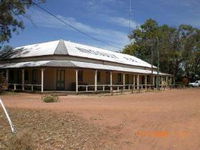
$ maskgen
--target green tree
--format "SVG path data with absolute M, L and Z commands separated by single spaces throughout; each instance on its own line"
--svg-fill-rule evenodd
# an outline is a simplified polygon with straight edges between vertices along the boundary
M 182 80 L 180 79 L 184 76 L 191 78 L 194 78 L 198 73 L 200 68 L 197 62 L 199 62 L 200 44 L 199 39 L 200 41 L 200 30 L 191 26 L 187 25 L 181 25 L 177 28 L 166 25 L 159 25 L 156 21 L 152 19 L 148 19 L 146 22 L 137 29 L 133 30 L 133 32 L 128 37 L 133 41 L 123 49 L 123 53 L 134 55 L 154 65 L 157 65 L 157 50 L 160 54 L 159 64 L 160 62 L 160 71 L 168 73 L 173 74 L 177 80 Z
M 19 29 L 23 29 L 24 27 L 23 21 L 20 17 L 24 15 L 25 14 L 27 9 L 34 4 L 33 0 L 0 0 L 0 43 L 2 43 L 9 40 L 12 36 L 13 31 L 14 32 L 18 32 Z M 42 2 L 44 2 L 44 0 L 38 0 L 37 3 Z

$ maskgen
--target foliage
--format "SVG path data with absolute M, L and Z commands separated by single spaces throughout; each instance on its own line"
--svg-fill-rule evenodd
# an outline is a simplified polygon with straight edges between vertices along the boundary
M 1 73 L 0 71 L 0 93 L 3 91 L 7 90 L 8 86 L 8 83 L 5 78 L 2 71 Z
M 2 59 L 6 58 L 6 56 L 12 52 L 13 48 L 10 46 L 8 45 L 4 45 L 6 46 L 0 47 L 0 54 L 1 58 L 0 59 Z
M 34 4 L 33 0 L 1 0 L 0 3 L 0 43 L 2 43 L 5 41 L 9 41 L 9 40 L 11 37 L 13 32 L 17 32 L 18 34 L 18 29 L 23 29 L 24 27 L 23 21 L 21 17 L 24 16 L 28 8 Z M 45 0 L 39 0 L 38 1 L 42 2 Z
M 46 95 L 42 97 L 42 101 L 46 103 L 49 103 L 58 102 L 58 96 L 52 95 Z
M 176 77 L 176 80 L 180 80 L 184 77 L 186 77 L 194 80 L 200 72 L 200 63 L 199 65 L 200 59 L 200 30 L 189 25 L 181 25 L 177 28 L 166 25 L 159 25 L 156 21 L 152 19 L 148 19 L 145 23 L 138 28 L 134 30 L 128 37 L 133 41 L 123 49 L 123 53 L 134 55 L 154 65 L 158 65 L 158 50 L 159 54 L 160 71 L 172 74 Z

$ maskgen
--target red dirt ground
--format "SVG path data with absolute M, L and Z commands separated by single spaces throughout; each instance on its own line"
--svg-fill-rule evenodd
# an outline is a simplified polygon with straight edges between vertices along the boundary
M 136 94 L 130 94 L 111 96 L 94 95 L 86 96 L 81 95 L 77 96 L 72 95 L 68 96 L 59 96 L 60 102 L 56 103 L 43 103 L 41 100 L 41 95 L 37 94 L 24 94 L 20 93 L 15 95 L 5 95 L 1 96 L 7 107 L 17 108 L 40 109 L 46 109 L 54 111 L 62 111 L 73 112 L 87 119 L 89 122 L 94 123 L 110 131 L 117 140 L 118 142 L 119 149 L 126 150 L 200 150 L 200 89 L 183 89 L 181 90 L 169 90 L 158 92 L 152 92 Z

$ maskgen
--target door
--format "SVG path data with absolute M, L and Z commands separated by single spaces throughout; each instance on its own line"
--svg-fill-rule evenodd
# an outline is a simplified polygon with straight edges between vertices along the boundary
M 65 70 L 57 70 L 56 81 L 56 89 L 59 90 L 64 90 L 65 88 Z

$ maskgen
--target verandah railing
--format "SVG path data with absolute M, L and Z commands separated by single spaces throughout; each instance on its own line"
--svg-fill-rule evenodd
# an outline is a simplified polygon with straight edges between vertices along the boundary
M 115 92 L 132 91 L 137 91 L 152 90 L 158 88 L 154 85 L 150 84 L 143 84 L 137 85 L 129 84 L 121 85 L 117 84 L 113 85 L 105 84 L 100 85 L 96 85 L 96 91 L 95 90 L 95 85 L 78 85 L 78 91 L 79 93 L 83 92 Z M 41 89 L 41 84 L 25 84 L 13 83 L 9 83 L 9 88 L 15 91 L 21 90 L 28 91 L 40 91 Z M 172 85 L 159 85 L 160 90 L 161 89 L 170 88 L 172 88 Z
M 41 84 L 25 84 L 13 83 L 9 83 L 8 86 L 9 88 L 14 90 L 15 91 L 19 90 L 23 90 L 23 89 L 27 91 L 30 91 L 39 90 L 37 91 L 41 90 Z
M 101 85 L 78 85 L 78 92 L 104 92 L 110 91 L 115 92 L 131 91 L 136 90 L 140 91 L 143 90 L 150 90 L 150 89 L 152 90 L 156 88 L 159 88 L 154 85 L 150 84 L 146 84 L 145 86 L 145 84 L 135 85 L 131 84 L 119 85 L 112 85 L 105 84 Z M 164 89 L 171 86 L 168 85 L 159 85 L 160 90 L 161 89 Z M 95 91 L 95 87 L 98 87 L 96 88 L 97 90 Z

